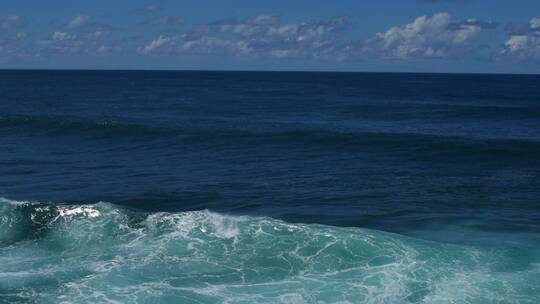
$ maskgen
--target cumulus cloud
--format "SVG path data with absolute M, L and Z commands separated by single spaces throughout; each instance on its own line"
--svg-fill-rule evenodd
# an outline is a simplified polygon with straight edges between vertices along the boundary
M 73 54 L 96 55 L 108 53 L 119 52 L 123 50 L 122 43 L 122 38 L 114 37 L 109 37 L 113 31 L 113 27 L 107 25 L 94 23 L 86 25 L 88 20 L 87 18 L 78 18 L 79 16 L 71 20 L 69 30 L 67 24 L 64 29 L 54 31 L 45 38 L 39 39 L 33 41 L 33 53 L 37 56 L 49 56 L 61 54 Z M 84 25 L 84 29 L 78 28 Z
M 12 15 L 0 20 L 0 45 L 3 49 L 2 54 L 22 53 L 43 55 L 60 54 L 105 54 L 117 52 L 128 52 L 151 56 L 155 54 L 182 55 L 188 53 L 274 59 L 328 60 L 395 60 L 455 58 L 462 56 L 482 56 L 499 59 L 505 58 L 540 59 L 540 18 L 533 18 L 526 24 L 501 28 L 509 33 L 504 40 L 498 40 L 499 47 L 491 40 L 481 38 L 483 32 L 499 28 L 498 22 L 474 19 L 456 20 L 447 13 L 438 13 L 433 15 L 412 18 L 409 23 L 392 26 L 368 38 L 355 39 L 345 33 L 351 23 L 349 16 L 339 16 L 322 20 L 288 22 L 272 15 L 264 14 L 244 19 L 224 19 L 189 27 L 180 25 L 185 23 L 182 17 L 154 14 L 144 22 L 161 30 L 154 36 L 147 36 L 149 32 L 128 32 L 94 22 L 86 15 L 78 15 L 61 27 L 43 34 L 18 27 L 23 23 L 23 17 Z M 483 48 L 486 42 L 492 44 L 487 48 Z M 175 25 L 179 30 L 172 31 Z
M 87 23 L 89 21 L 90 17 L 86 15 L 79 15 L 75 17 L 70 21 L 68 23 L 66 26 L 66 28 L 71 29 L 75 29 L 80 27 Z
M 438 13 L 431 16 L 422 16 L 417 18 L 412 22 L 405 25 L 392 27 L 386 31 L 377 34 L 375 38 L 366 41 L 360 44 L 360 48 L 362 52 L 369 52 L 378 56 L 395 59 L 422 58 L 440 58 L 470 50 L 471 44 L 478 35 L 484 26 L 477 21 L 472 19 L 466 22 L 453 22 L 449 13 Z
M 344 60 L 370 57 L 388 59 L 435 58 L 456 57 L 475 50 L 477 38 L 482 30 L 495 29 L 499 24 L 495 22 L 470 19 L 463 21 L 453 20 L 448 13 L 440 13 L 430 16 L 420 16 L 408 24 L 395 26 L 377 34 L 372 38 L 345 42 L 343 33 L 350 23 L 349 16 L 340 16 L 320 21 L 289 23 L 283 23 L 278 17 L 269 15 L 260 15 L 253 18 L 241 20 L 235 19 L 220 20 L 197 26 L 185 34 L 174 36 L 160 36 L 138 50 L 142 54 L 148 54 L 157 49 L 167 48 L 172 53 L 188 52 L 206 54 L 227 54 L 237 56 L 249 56 L 282 59 L 290 58 Z
M 473 18 L 472 18 L 465 21 L 456 21 L 449 24 L 448 28 L 451 29 L 457 30 L 465 28 L 468 26 L 476 26 L 482 29 L 494 29 L 498 28 L 499 24 L 498 22 L 492 21 L 491 20 L 487 21 L 478 20 Z
M 83 40 L 75 34 L 67 32 L 60 31 L 56 31 L 47 39 L 39 40 L 36 42 L 37 46 L 36 53 L 42 54 L 61 53 L 63 54 L 68 53 L 80 53 L 85 50 Z
M 92 33 L 85 35 L 79 35 L 66 32 L 54 32 L 50 39 L 44 39 L 36 42 L 37 46 L 34 53 L 40 56 L 46 55 L 69 54 L 77 54 L 96 55 L 108 53 L 118 52 L 122 51 L 122 47 L 100 39 L 90 35 L 96 33 Z
M 503 50 L 498 54 L 502 57 L 510 57 L 518 59 L 527 59 L 540 60 L 540 18 L 532 18 L 529 23 L 527 28 L 518 32 L 513 32 L 506 41 Z
M 149 44 L 138 49 L 140 53 L 147 54 L 158 48 L 169 47 L 172 52 L 185 52 L 211 54 L 227 54 L 239 56 L 247 56 L 285 58 L 307 58 L 322 57 L 330 53 L 337 44 L 340 34 L 349 23 L 349 17 L 341 16 L 322 21 L 281 24 L 278 17 L 269 15 L 261 15 L 250 19 L 242 20 L 231 19 L 227 20 L 221 20 L 198 26 L 184 34 L 173 37 L 160 36 Z
M 157 39 L 153 40 L 150 44 L 147 45 L 138 49 L 139 53 L 146 54 L 150 53 L 169 44 L 174 40 L 170 37 L 160 35 Z

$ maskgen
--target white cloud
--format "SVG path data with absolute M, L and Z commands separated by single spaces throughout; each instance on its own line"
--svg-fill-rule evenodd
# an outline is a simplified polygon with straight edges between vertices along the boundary
M 540 18 L 535 18 L 537 17 L 533 18 L 532 18 L 530 22 L 530 28 L 533 29 L 540 29 Z
M 292 37 L 298 34 L 299 26 L 300 25 L 294 24 L 290 24 L 282 26 L 268 28 L 267 35 L 271 36 Z
M 291 58 L 337 60 L 355 59 L 369 57 L 392 59 L 435 58 L 457 57 L 475 50 L 477 38 L 483 29 L 493 29 L 499 26 L 496 22 L 471 19 L 464 21 L 454 21 L 448 13 L 440 13 L 430 16 L 420 16 L 408 24 L 392 27 L 370 39 L 353 41 L 343 41 L 343 33 L 351 21 L 346 15 L 320 21 L 289 23 L 280 23 L 277 17 L 269 15 L 262 15 L 243 20 L 232 19 L 217 21 L 198 26 L 185 34 L 167 37 L 174 39 L 173 43 L 161 36 L 147 45 L 139 48 L 139 52 L 146 54 L 158 48 L 167 48 L 172 53 L 186 52 L 208 54 L 228 54 L 236 56 L 250 56 L 282 59 Z
M 540 18 L 532 18 L 529 24 L 529 28 L 521 34 L 514 34 L 509 37 L 505 43 L 503 49 L 498 56 L 517 58 L 515 59 L 527 59 L 540 60 Z
M 181 46 L 182 50 L 195 52 L 200 53 L 224 53 L 235 49 L 235 44 L 219 38 L 207 36 L 202 36 L 195 39 L 188 39 L 187 41 L 183 42 Z
M 77 35 L 66 32 L 57 31 L 52 34 L 51 39 L 37 41 L 38 48 L 36 53 L 42 54 L 43 53 L 59 53 L 63 54 L 68 53 L 80 53 L 84 52 L 84 43 Z
M 521 51 L 527 49 L 529 44 L 529 37 L 525 35 L 514 35 L 516 36 L 512 36 L 506 41 L 505 45 L 508 49 L 509 52 L 513 53 Z
M 250 18 L 220 20 L 188 28 L 183 26 L 174 32 L 172 26 L 184 23 L 184 18 L 153 13 L 145 24 L 161 26 L 162 31 L 146 41 L 143 34 L 134 37 L 143 37 L 138 40 L 129 37 L 131 33 L 122 35 L 123 31 L 117 31 L 113 26 L 97 24 L 86 15 L 78 15 L 64 25 L 63 29 L 49 32 L 44 37 L 28 28 L 18 28 L 25 20 L 21 16 L 12 15 L 0 20 L 1 44 L 4 49 L 3 54 L 21 52 L 40 54 L 105 54 L 113 52 L 137 52 L 142 55 L 157 52 L 172 54 L 216 54 L 234 56 L 249 56 L 255 58 L 337 60 L 371 60 L 392 59 L 407 60 L 419 58 L 455 58 L 473 55 L 491 55 L 495 58 L 507 57 L 540 59 L 540 18 L 533 18 L 527 23 L 519 24 L 519 30 L 508 30 L 506 41 L 499 41 L 499 48 L 492 45 L 482 50 L 481 42 L 493 43 L 488 39 L 479 39 L 482 32 L 499 27 L 498 22 L 473 19 L 455 20 L 447 13 L 440 13 L 429 16 L 420 16 L 405 24 L 390 27 L 368 39 L 354 40 L 343 34 L 351 22 L 348 16 L 305 22 L 286 22 L 275 16 L 264 14 Z
M 139 52 L 143 54 L 147 54 L 156 50 L 172 42 L 172 38 L 170 37 L 160 35 L 157 39 L 154 40 L 149 44 L 141 48 L 139 48 Z
M 342 16 L 320 21 L 281 24 L 276 16 L 262 15 L 244 20 L 221 20 L 196 27 L 187 34 L 174 36 L 176 44 L 171 44 L 161 36 L 148 45 L 139 48 L 141 53 L 148 53 L 154 50 L 168 45 L 171 52 L 187 52 L 209 54 L 228 54 L 238 56 L 246 56 L 265 57 L 281 59 L 292 58 L 340 60 L 369 56 L 380 58 L 407 59 L 414 58 L 444 58 L 463 54 L 474 49 L 474 43 L 482 29 L 495 28 L 499 25 L 495 22 L 472 19 L 460 22 L 453 21 L 448 13 L 441 13 L 431 16 L 422 16 L 405 25 L 392 27 L 386 31 L 379 33 L 372 39 L 348 42 L 342 41 L 342 34 L 351 21 L 348 16 Z
M 377 34 L 376 38 L 366 42 L 365 48 L 385 57 L 398 59 L 417 58 L 430 58 L 445 57 L 451 55 L 454 51 L 463 50 L 470 45 L 468 45 L 478 34 L 481 30 L 481 27 L 473 22 L 463 23 L 456 27 L 452 27 L 451 16 L 447 13 L 437 13 L 430 17 L 426 16 L 422 16 L 417 18 L 411 23 L 401 26 L 395 26 L 384 32 Z
M 182 36 L 178 39 L 181 43 L 181 51 L 200 53 L 226 53 L 238 56 L 250 56 L 280 58 L 319 58 L 328 55 L 338 42 L 341 33 L 349 23 L 349 17 L 345 16 L 336 17 L 325 21 L 292 23 L 288 24 L 279 24 L 278 17 L 267 15 L 261 15 L 250 19 L 242 20 L 222 20 L 197 27 L 190 33 Z
M 86 15 L 80 15 L 75 17 L 65 26 L 69 29 L 73 29 L 81 27 L 89 21 L 90 17 Z
M 119 52 L 122 50 L 121 43 L 117 40 L 109 41 L 105 38 L 108 33 L 106 30 L 97 30 L 92 32 L 76 34 L 68 31 L 54 31 L 48 39 L 45 39 L 34 41 L 34 48 L 33 53 L 37 56 L 45 55 L 70 54 L 76 54 L 95 55 L 107 53 Z
M 52 40 L 57 41 L 59 41 L 72 40 L 76 38 L 76 35 L 67 33 L 68 32 L 62 32 L 56 31 L 58 32 L 54 32 L 52 36 Z
M 524 59 L 540 59 L 540 37 L 531 35 L 512 35 L 505 43 L 505 47 L 501 53 L 504 55 L 512 55 L 517 58 Z

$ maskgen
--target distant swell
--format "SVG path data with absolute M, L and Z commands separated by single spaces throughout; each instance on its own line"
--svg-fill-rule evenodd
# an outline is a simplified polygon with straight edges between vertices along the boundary
M 529 283 L 540 278 L 540 267 L 536 265 L 514 269 L 500 268 L 504 256 L 496 252 L 483 252 L 471 247 L 421 241 L 398 235 L 363 229 L 287 223 L 269 218 L 240 217 L 223 215 L 207 211 L 196 211 L 176 213 L 147 213 L 130 210 L 108 203 L 85 205 L 60 205 L 14 201 L 0 199 L 0 299 L 10 302 L 68 303 L 123 302 L 154 303 L 157 296 L 162 302 L 225 303 L 472 303 L 538 303 L 538 287 Z
M 349 150 L 359 149 L 366 151 L 382 149 L 404 153 L 429 153 L 431 158 L 440 155 L 465 155 L 470 156 L 487 154 L 491 157 L 513 157 L 521 158 L 540 153 L 540 141 L 535 139 L 482 138 L 433 134 L 418 132 L 391 130 L 368 131 L 339 125 L 297 124 L 289 122 L 267 122 L 251 128 L 249 122 L 242 124 L 232 121 L 214 121 L 209 127 L 203 123 L 189 127 L 160 127 L 142 124 L 108 121 L 88 121 L 58 117 L 0 116 L 0 132 L 8 135 L 12 133 L 23 134 L 27 132 L 33 136 L 41 133 L 51 136 L 69 136 L 88 139 L 122 139 L 145 142 L 156 141 L 171 146 L 189 144 L 216 144 L 223 145 L 260 144 L 265 145 L 300 144 L 322 149 L 328 147 Z M 225 125 L 220 128 L 220 123 Z

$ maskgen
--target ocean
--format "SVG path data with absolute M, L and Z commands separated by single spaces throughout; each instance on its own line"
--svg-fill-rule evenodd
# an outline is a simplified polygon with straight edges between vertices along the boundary
M 16 71 L 0 70 L 0 303 L 500 303 L 540 303 L 540 75 L 507 75 L 263 72 L 116 71 Z

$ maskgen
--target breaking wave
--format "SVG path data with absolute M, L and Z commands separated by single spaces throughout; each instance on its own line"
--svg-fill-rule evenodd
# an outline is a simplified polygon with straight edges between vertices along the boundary
M 359 228 L 342 228 L 311 224 L 293 224 L 269 218 L 221 215 L 207 210 L 175 213 L 146 213 L 103 202 L 86 205 L 61 205 L 0 199 L 0 302 L 69 303 L 73 302 L 162 303 L 172 302 L 197 303 L 539 303 L 539 286 L 530 283 L 540 281 L 540 265 L 532 264 L 512 269 L 501 267 L 504 256 L 494 251 L 488 252 L 472 247 L 423 241 L 395 234 Z

